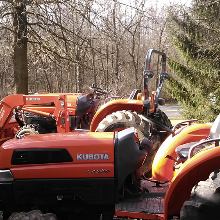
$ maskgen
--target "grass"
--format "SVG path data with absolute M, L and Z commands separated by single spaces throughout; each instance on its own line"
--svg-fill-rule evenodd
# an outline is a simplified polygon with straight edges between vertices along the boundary
M 176 118 L 169 118 L 173 126 L 178 123 L 182 121 L 184 121 L 184 119 L 180 117 Z

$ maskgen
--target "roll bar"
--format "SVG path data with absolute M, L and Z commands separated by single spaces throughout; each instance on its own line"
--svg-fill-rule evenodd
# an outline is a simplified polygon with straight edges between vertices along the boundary
M 147 54 L 146 57 L 145 69 L 143 73 L 144 87 L 144 98 L 145 100 L 149 98 L 148 83 L 148 78 L 152 78 L 154 75 L 153 71 L 150 70 L 150 66 L 151 58 L 152 54 L 154 53 L 158 54 L 162 56 L 162 64 L 161 71 L 159 79 L 159 83 L 156 91 L 155 100 L 156 105 L 158 102 L 159 95 L 163 85 L 165 79 L 166 79 L 169 77 L 167 73 L 165 72 L 166 70 L 166 54 L 162 52 L 153 49 L 149 49 Z
M 210 139 L 197 143 L 192 146 L 191 147 L 189 150 L 188 156 L 188 160 L 193 157 L 194 153 L 194 150 L 200 146 L 206 144 L 213 144 L 211 143 L 215 144 L 215 147 L 219 146 L 220 138 L 215 138 L 217 139 Z

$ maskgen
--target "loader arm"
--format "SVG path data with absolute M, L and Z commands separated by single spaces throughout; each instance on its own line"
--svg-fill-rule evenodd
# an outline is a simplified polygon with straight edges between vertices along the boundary
M 10 95 L 1 100 L 0 109 L 0 135 L 2 135 L 2 134 L 5 130 L 10 121 L 13 114 L 13 109 L 17 107 L 18 106 L 23 106 L 25 102 L 25 96 L 23 95 Z
M 18 109 L 23 111 L 35 113 L 43 116 L 50 117 L 54 118 L 57 122 L 58 132 L 67 132 L 70 130 L 65 130 L 68 128 L 69 116 L 69 112 L 75 113 L 75 106 L 69 107 L 67 106 L 70 101 L 67 98 L 67 94 L 59 95 L 61 94 L 48 94 L 26 95 L 21 94 L 17 95 L 10 95 L 1 100 L 0 107 L 0 134 L 1 138 L 9 137 L 11 135 L 6 133 L 7 129 L 13 127 L 12 124 L 17 126 L 13 126 L 18 128 L 19 124 L 15 122 L 10 122 L 13 115 L 13 110 Z M 65 123 L 61 122 L 63 117 L 65 119 Z M 47 103 L 52 103 L 51 106 L 47 106 Z

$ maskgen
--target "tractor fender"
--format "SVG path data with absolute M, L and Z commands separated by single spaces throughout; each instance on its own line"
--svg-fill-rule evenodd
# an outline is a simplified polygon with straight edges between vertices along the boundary
M 96 113 L 94 116 L 90 126 L 90 131 L 95 132 L 96 129 L 101 121 L 108 115 L 114 112 L 124 110 L 129 110 L 134 111 L 138 113 L 142 113 L 143 111 L 143 101 L 137 100 L 133 100 L 117 99 L 119 100 L 115 100 L 108 102 L 100 107 L 100 108 Z
M 199 141 L 206 138 L 209 134 L 211 126 L 210 124 L 194 124 L 189 126 L 183 127 L 176 131 L 174 135 L 172 134 L 164 141 L 158 150 L 154 159 L 152 166 L 152 178 L 158 181 L 166 181 L 167 179 L 171 180 L 173 178 L 174 174 L 173 168 L 174 166 L 175 160 L 177 156 L 175 150 L 177 147 L 183 144 L 193 142 Z
M 176 176 L 172 180 L 166 195 L 164 203 L 164 209 L 165 219 L 168 219 L 168 217 L 174 215 L 178 215 L 184 202 L 185 201 L 190 198 L 192 189 L 199 181 L 203 181 L 207 179 L 212 171 L 220 168 L 220 163 L 219 165 L 220 157 L 220 146 L 210 148 L 206 148 L 205 150 L 201 151 L 185 162 L 178 171 Z

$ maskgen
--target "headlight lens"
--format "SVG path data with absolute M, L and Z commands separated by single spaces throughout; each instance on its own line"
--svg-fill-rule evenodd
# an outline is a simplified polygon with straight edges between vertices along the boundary
M 0 170 L 0 182 L 10 182 L 14 181 L 14 178 L 10 170 L 8 169 L 6 170 Z

